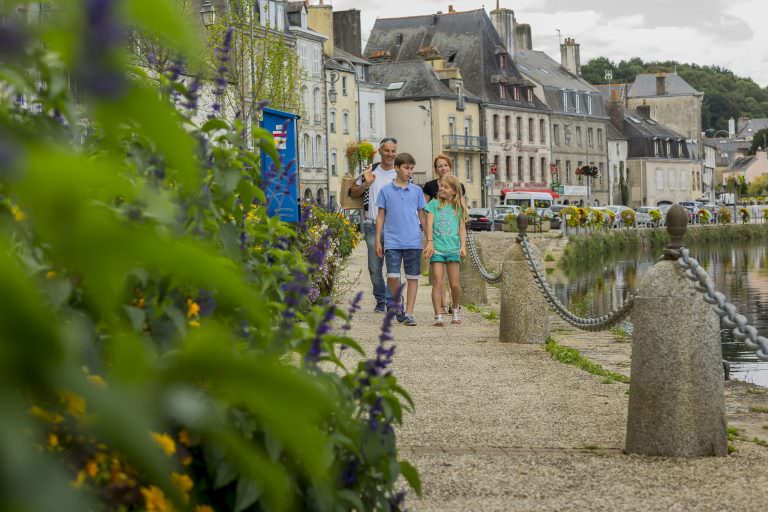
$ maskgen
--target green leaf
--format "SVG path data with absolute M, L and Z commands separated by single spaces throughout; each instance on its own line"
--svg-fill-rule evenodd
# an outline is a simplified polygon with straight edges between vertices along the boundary
M 68 300 L 72 292 L 72 285 L 68 279 L 55 278 L 48 281 L 46 289 L 48 297 L 52 307 L 56 310 L 63 306 Z
M 338 492 L 340 498 L 352 506 L 347 510 L 365 511 L 367 509 L 360 498 L 356 493 L 348 489 L 344 489 Z
M 228 123 L 220 119 L 213 118 L 215 119 L 210 119 L 205 122 L 201 128 L 202 132 L 208 132 L 216 130 L 227 130 L 229 127 Z
M 421 481 L 417 469 L 407 461 L 403 460 L 400 463 L 400 471 L 403 476 L 409 484 L 411 488 L 415 491 L 418 496 L 421 496 L 422 492 L 421 485 Z
M 135 332 L 140 333 L 144 331 L 146 324 L 146 312 L 144 309 L 126 305 L 122 307 L 127 314 L 130 321 L 132 327 Z
M 215 475 L 214 488 L 218 489 L 223 487 L 234 481 L 238 477 L 238 473 L 236 469 L 224 459 L 222 458 L 216 465 L 214 469 Z
M 241 477 L 238 481 L 236 490 L 235 509 L 234 507 L 235 512 L 239 512 L 246 509 L 255 503 L 261 497 L 261 490 L 259 485 L 251 479 Z

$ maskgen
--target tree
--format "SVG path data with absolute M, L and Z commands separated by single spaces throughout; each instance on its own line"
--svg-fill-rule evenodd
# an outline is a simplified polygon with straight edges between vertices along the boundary
M 263 26 L 259 16 L 259 2 L 252 0 L 235 0 L 230 3 L 230 9 L 221 15 L 209 30 L 210 61 L 215 74 L 223 74 L 228 83 L 221 107 L 230 109 L 249 125 L 257 124 L 262 102 L 267 102 L 276 108 L 298 113 L 301 101 L 300 92 L 301 68 L 293 45 L 283 33 L 270 26 L 268 20 Z M 228 62 L 221 62 L 218 57 L 226 42 L 227 34 L 231 30 L 229 58 Z
M 749 154 L 754 155 L 758 149 L 766 150 L 767 145 L 768 141 L 768 128 L 764 128 L 755 133 L 753 137 L 752 144 L 750 149 Z

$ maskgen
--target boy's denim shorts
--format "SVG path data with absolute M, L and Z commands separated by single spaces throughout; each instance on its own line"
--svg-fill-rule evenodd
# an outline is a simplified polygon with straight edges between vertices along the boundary
M 419 279 L 421 272 L 422 249 L 387 249 L 384 254 L 388 278 L 400 278 L 401 262 L 405 271 L 406 279 Z

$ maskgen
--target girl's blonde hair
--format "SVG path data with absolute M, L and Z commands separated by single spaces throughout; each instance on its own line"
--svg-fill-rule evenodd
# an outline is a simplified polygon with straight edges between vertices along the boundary
M 448 201 L 438 197 L 439 203 L 441 207 L 449 204 L 454 207 L 457 214 L 461 221 L 466 222 L 468 221 L 468 213 L 465 201 L 461 191 L 461 184 L 458 178 L 453 175 L 447 175 L 439 180 L 439 183 L 445 183 L 451 187 L 455 193 L 453 200 Z

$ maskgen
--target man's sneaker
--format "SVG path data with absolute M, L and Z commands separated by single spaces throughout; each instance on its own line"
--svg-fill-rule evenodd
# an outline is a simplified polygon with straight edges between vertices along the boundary
M 382 313 L 386 311 L 386 303 L 382 302 L 381 303 L 377 303 L 376 307 L 375 305 L 374 312 L 377 313 Z
M 439 314 L 434 316 L 435 321 L 434 322 L 434 326 L 438 326 L 442 327 L 444 324 L 444 316 L 443 314 Z
M 453 315 L 452 319 L 452 323 L 455 324 L 460 324 L 461 322 L 461 315 L 460 317 L 461 307 L 459 306 L 454 309 L 453 308 L 452 315 Z
M 404 316 L 404 324 L 407 326 L 415 326 L 417 325 L 417 321 L 412 313 L 405 313 Z

